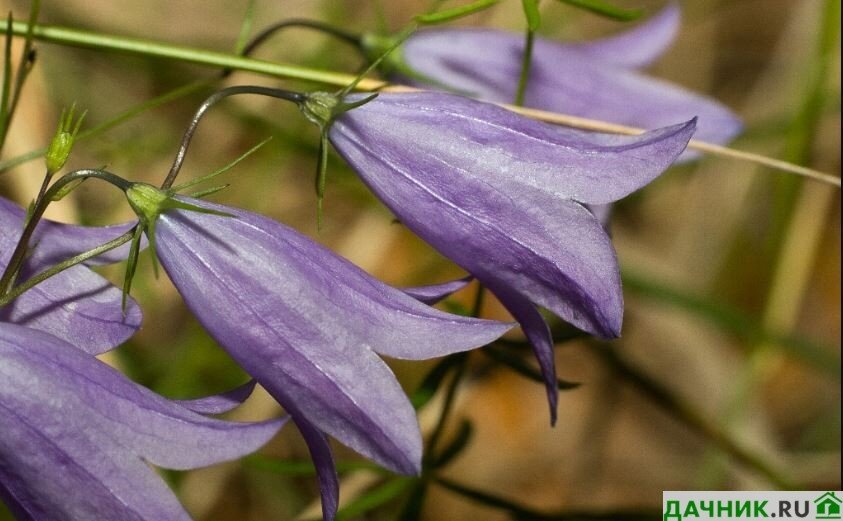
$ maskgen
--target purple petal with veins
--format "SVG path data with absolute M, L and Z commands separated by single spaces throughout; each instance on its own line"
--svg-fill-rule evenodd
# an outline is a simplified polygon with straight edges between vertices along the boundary
M 0 324 L 0 398 L 0 494 L 21 517 L 43 520 L 85 519 L 190 519 L 173 494 L 146 462 L 172 469 L 191 469 L 237 458 L 256 450 L 270 439 L 283 424 L 284 420 L 247 424 L 227 422 L 201 416 L 130 381 L 114 369 L 62 340 L 43 332 L 12 324 Z
M 368 186 L 406 226 L 493 291 L 521 324 L 532 344 L 542 368 L 554 418 L 557 391 L 551 340 L 536 306 L 542 306 L 581 329 L 607 339 L 620 335 L 623 312 L 623 301 L 618 264 L 611 242 L 600 222 L 583 204 L 612 202 L 647 184 L 662 172 L 682 153 L 695 129 L 694 120 L 633 137 L 601 135 L 562 128 L 527 119 L 493 105 L 445 93 L 381 94 L 378 98 L 337 118 L 328 134 L 332 143 Z
M 83 265 L 76 265 L 37 285 L 0 310 L 0 322 L 10 322 L 45 331 L 65 340 L 91 354 L 99 354 L 109 350 L 124 342 L 140 327 L 142 316 L 140 308 L 132 299 L 128 299 L 125 316 L 121 307 L 122 291 Z M 78 238 L 80 249 L 69 253 L 74 254 L 85 250 L 89 244 L 94 246 L 120 235 L 125 226 L 98 228 L 85 228 L 42 221 L 36 229 L 32 246 L 33 253 L 26 260 L 18 278 L 19 282 L 39 273 L 54 263 L 65 259 L 74 238 Z M 0 197 L 0 271 L 5 270 L 22 231 L 25 210 Z

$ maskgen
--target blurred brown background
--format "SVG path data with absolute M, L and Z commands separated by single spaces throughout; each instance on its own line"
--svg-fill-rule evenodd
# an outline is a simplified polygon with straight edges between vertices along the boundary
M 613 236 L 627 278 L 624 335 L 615 348 L 625 363 L 724 434 L 801 487 L 840 489 L 840 190 L 740 162 L 710 157 L 672 170 L 648 188 L 621 204 L 613 224 Z M 561 395 L 558 427 L 550 429 L 542 387 L 477 355 L 469 377 L 459 391 L 454 419 L 471 418 L 476 431 L 469 447 L 445 472 L 451 479 L 543 511 L 660 509 L 662 489 L 769 489 L 773 486 L 761 473 L 739 462 L 645 391 L 587 344 L 569 343 L 557 349 L 559 376 L 585 384 Z M 832 3 L 818 0 L 683 0 L 683 26 L 676 42 L 650 73 L 721 100 L 745 119 L 747 130 L 733 145 L 840 175 L 840 26 L 829 51 L 818 40 Z M 403 286 L 447 280 L 462 272 L 401 227 L 334 155 L 331 159 L 324 230 L 317 235 L 312 181 L 318 135 L 293 106 L 272 100 L 239 97 L 216 107 L 200 127 L 183 173 L 185 177 L 210 173 L 269 135 L 273 141 L 225 176 L 233 185 L 215 200 L 271 215 L 327 245 L 387 282 Z M 3 160 L 48 144 L 62 108 L 74 102 L 88 111 L 86 127 L 102 123 L 125 109 L 197 79 L 210 78 L 216 71 L 179 63 L 39 44 L 39 62 L 27 86 Z M 165 277 L 156 281 L 144 255 L 134 291 L 145 310 L 145 328 L 110 360 L 137 380 L 168 396 L 186 397 L 225 389 L 245 378 L 194 321 Z M 41 21 L 222 51 L 232 50 L 247 2 L 66 0 L 43 4 Z M 184 504 L 199 519 L 294 519 L 317 498 L 313 480 L 240 462 L 170 477 Z M 161 182 L 184 128 L 206 91 L 151 110 L 108 132 L 79 143 L 68 167 L 101 166 L 134 180 Z M 318 18 L 356 31 L 375 30 L 379 14 L 370 1 L 258 1 L 255 30 L 286 17 Z M 352 72 L 361 65 L 356 54 L 341 44 L 312 33 L 290 31 L 259 52 L 262 58 Z M 130 219 L 131 213 L 119 195 L 91 182 L 51 210 L 53 218 L 101 224 Z M 623 30 L 625 25 L 545 1 L 542 36 L 564 39 L 587 39 Z M 424 519 L 508 519 L 507 515 L 433 485 L 424 508 Z M 15 168 L 0 179 L 0 191 L 25 204 L 41 182 L 42 164 L 37 160 Z M 493 10 L 460 22 L 519 30 L 523 27 L 520 2 L 507 0 Z M 293 426 L 262 451 L 265 456 L 301 460 L 308 456 Z M 392 31 L 428 6 L 427 0 L 385 2 L 384 14 Z M 260 418 L 279 413 L 270 398 L 258 392 L 234 418 Z M 360 471 L 344 477 L 344 500 L 378 483 L 378 475 Z M 395 370 L 411 390 L 431 364 L 395 363 Z M 304 89 L 313 86 L 237 73 L 224 83 L 256 83 Z M 394 519 L 403 499 L 399 497 L 367 515 L 373 519 Z M 652 13 L 664 2 L 617 0 L 617 5 L 649 7 Z M 2 6 L 25 18 L 29 2 L 15 1 Z M 420 415 L 428 428 L 437 415 L 436 402 Z M 495 301 L 488 300 L 484 315 L 506 317 Z M 469 306 L 474 287 L 454 297 Z M 356 456 L 338 446 L 339 459 L 353 460 Z M 105 272 L 119 281 L 120 267 Z

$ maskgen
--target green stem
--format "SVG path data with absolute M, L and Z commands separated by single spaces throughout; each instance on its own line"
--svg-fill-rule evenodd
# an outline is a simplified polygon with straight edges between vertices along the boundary
M 527 86 L 531 69 L 535 35 L 535 31 L 529 28 L 526 33 L 524 54 L 522 60 L 522 65 L 514 104 L 517 106 L 523 106 Z
M 57 194 L 68 185 L 89 178 L 97 178 L 110 183 L 124 190 L 128 188 L 129 183 L 114 174 L 101 170 L 84 169 L 71 172 L 61 177 L 45 192 L 39 203 L 34 207 L 3 275 L 0 279 L 0 296 L 7 297 L 26 258 L 30 242 L 37 226 L 47 208 Z
M 460 353 L 452 356 L 459 357 L 458 365 L 446 392 L 443 408 L 436 426 L 428 441 L 425 453 L 426 462 L 435 461 L 434 452 L 444 431 L 448 418 L 453 407 L 456 394 L 458 388 L 466 369 L 467 363 L 467 353 Z
M 257 35 L 245 46 L 242 54 L 248 55 L 270 38 L 283 30 L 291 28 L 304 28 L 313 30 L 327 34 L 336 38 L 353 46 L 359 50 L 362 49 L 362 36 L 354 33 L 348 32 L 328 24 L 313 20 L 303 19 L 289 19 L 271 25 L 263 30 Z
M 196 112 L 184 134 L 173 163 L 167 176 L 162 185 L 161 189 L 169 189 L 177 178 L 193 136 L 202 118 L 209 109 L 221 100 L 233 95 L 246 94 L 253 94 L 267 96 L 297 103 L 303 102 L 305 98 L 302 94 L 286 90 L 257 86 L 234 86 L 215 92 L 204 101 Z
M 136 38 L 125 37 L 63 27 L 37 24 L 31 27 L 33 38 L 45 42 L 131 54 L 169 59 L 226 69 L 246 71 L 283 78 L 301 80 L 344 87 L 355 80 L 353 75 L 291 65 L 274 63 L 226 53 L 175 45 Z M 18 36 L 25 35 L 30 28 L 29 24 L 15 21 L 12 25 L 13 33 Z M 7 29 L 3 26 L 0 30 L 5 33 Z
M 647 521 L 661 519 L 661 515 L 656 511 L 618 511 L 604 512 L 578 511 L 547 513 L 539 511 L 527 506 L 497 495 L 470 487 L 443 477 L 436 477 L 435 482 L 448 490 L 486 506 L 507 511 L 511 514 L 512 518 L 522 521 L 530 520 L 555 521 Z
M 134 227 L 133 229 L 110 241 L 88 251 L 67 259 L 28 279 L 24 282 L 10 290 L 6 295 L 0 298 L 0 309 L 8 304 L 16 298 L 36 285 L 60 273 L 65 270 L 112 250 L 130 241 L 134 233 Z

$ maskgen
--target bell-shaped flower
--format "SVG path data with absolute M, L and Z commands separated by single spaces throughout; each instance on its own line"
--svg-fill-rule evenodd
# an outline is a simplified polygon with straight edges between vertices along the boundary
M 0 322 L 10 322 L 48 332 L 92 354 L 99 354 L 125 342 L 141 325 L 141 310 L 134 301 L 128 301 L 125 312 L 121 309 L 122 292 L 84 265 L 76 265 L 37 285 L 0 310 Z M 100 227 L 85 227 L 53 222 L 45 219 L 39 222 L 31 242 L 31 250 L 20 272 L 19 280 L 27 278 L 74 255 L 108 242 L 131 228 L 134 224 Z M 5 269 L 22 232 L 26 211 L 0 196 L 0 274 Z M 88 264 L 104 264 L 125 259 L 125 247 L 92 259 Z
M 620 335 L 623 305 L 618 263 L 611 242 L 598 220 L 582 205 L 611 203 L 644 186 L 666 169 L 684 150 L 695 129 L 695 120 L 635 136 L 619 136 L 588 133 L 536 122 L 496 106 L 451 94 L 429 93 L 383 94 L 367 104 L 336 116 L 328 134 L 331 142 L 367 185 L 406 226 L 489 288 L 518 320 L 532 344 L 546 380 L 553 420 L 556 414 L 557 389 L 551 337 L 537 306 L 543 306 L 578 328 L 608 339 Z
M 299 426 L 311 450 L 322 488 L 324 517 L 331 519 L 337 508 L 337 480 L 325 433 L 369 458 L 398 473 L 413 474 L 420 472 L 422 441 L 414 410 L 388 366 L 377 354 L 406 359 L 427 359 L 488 344 L 511 328 L 511 324 L 452 315 L 425 305 L 403 292 L 379 282 L 354 265 L 297 232 L 270 219 L 249 212 L 182 197 L 173 199 L 151 186 L 137 184 L 126 193 L 145 224 L 153 223 L 155 237 L 149 237 L 165 270 L 196 317 L 229 354 L 281 404 Z M 421 291 L 429 296 L 439 292 Z
M 150 468 L 150 464 L 172 469 L 191 469 L 237 458 L 256 450 L 270 439 L 283 424 L 284 420 L 246 424 L 208 418 L 192 411 L 192 407 L 221 413 L 243 394 L 176 403 L 130 381 L 117 371 L 65 341 L 44 332 L 10 323 L 0 323 L 0 461 L 0 497 L 18 518 L 43 521 L 77 519 L 130 520 L 164 520 L 189 519 L 188 515 L 162 479 Z
M 535 39 L 531 66 L 523 104 L 528 107 L 649 129 L 655 129 L 698 117 L 699 123 L 695 138 L 715 143 L 726 143 L 738 134 L 742 127 L 740 120 L 727 108 L 715 101 L 664 81 L 645 75 L 638 70 L 654 62 L 669 46 L 678 31 L 680 16 L 678 4 L 672 1 L 667 7 L 638 27 L 609 38 L 582 43 L 563 43 L 541 38 Z M 397 58 L 399 66 L 394 68 L 396 80 L 426 88 L 449 89 L 457 93 L 493 102 L 511 103 L 515 100 L 526 42 L 523 34 L 491 29 L 467 28 L 443 28 L 418 31 L 405 42 Z M 371 50 L 375 55 L 383 51 L 378 48 Z

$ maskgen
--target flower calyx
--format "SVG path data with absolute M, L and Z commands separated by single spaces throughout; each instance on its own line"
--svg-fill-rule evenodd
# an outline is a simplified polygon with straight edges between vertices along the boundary
M 307 119 L 318 126 L 320 130 L 319 158 L 317 164 L 317 171 L 315 179 L 315 187 L 317 198 L 317 230 L 322 228 L 323 205 L 326 183 L 328 151 L 328 133 L 333 122 L 337 117 L 353 109 L 361 106 L 375 99 L 379 95 L 375 93 L 353 102 L 345 102 L 345 91 L 335 94 L 322 91 L 307 93 L 304 100 L 299 105 L 300 110 Z
M 129 204 L 135 212 L 139 219 L 139 224 L 135 229 L 131 244 L 123 287 L 123 308 L 125 313 L 127 299 L 136 269 L 143 234 L 146 234 L 152 253 L 153 267 L 157 278 L 159 270 L 158 265 L 155 234 L 156 224 L 161 214 L 169 210 L 183 210 L 229 217 L 234 217 L 230 214 L 202 207 L 176 198 L 175 190 L 161 189 L 146 183 L 132 183 L 125 192 Z

